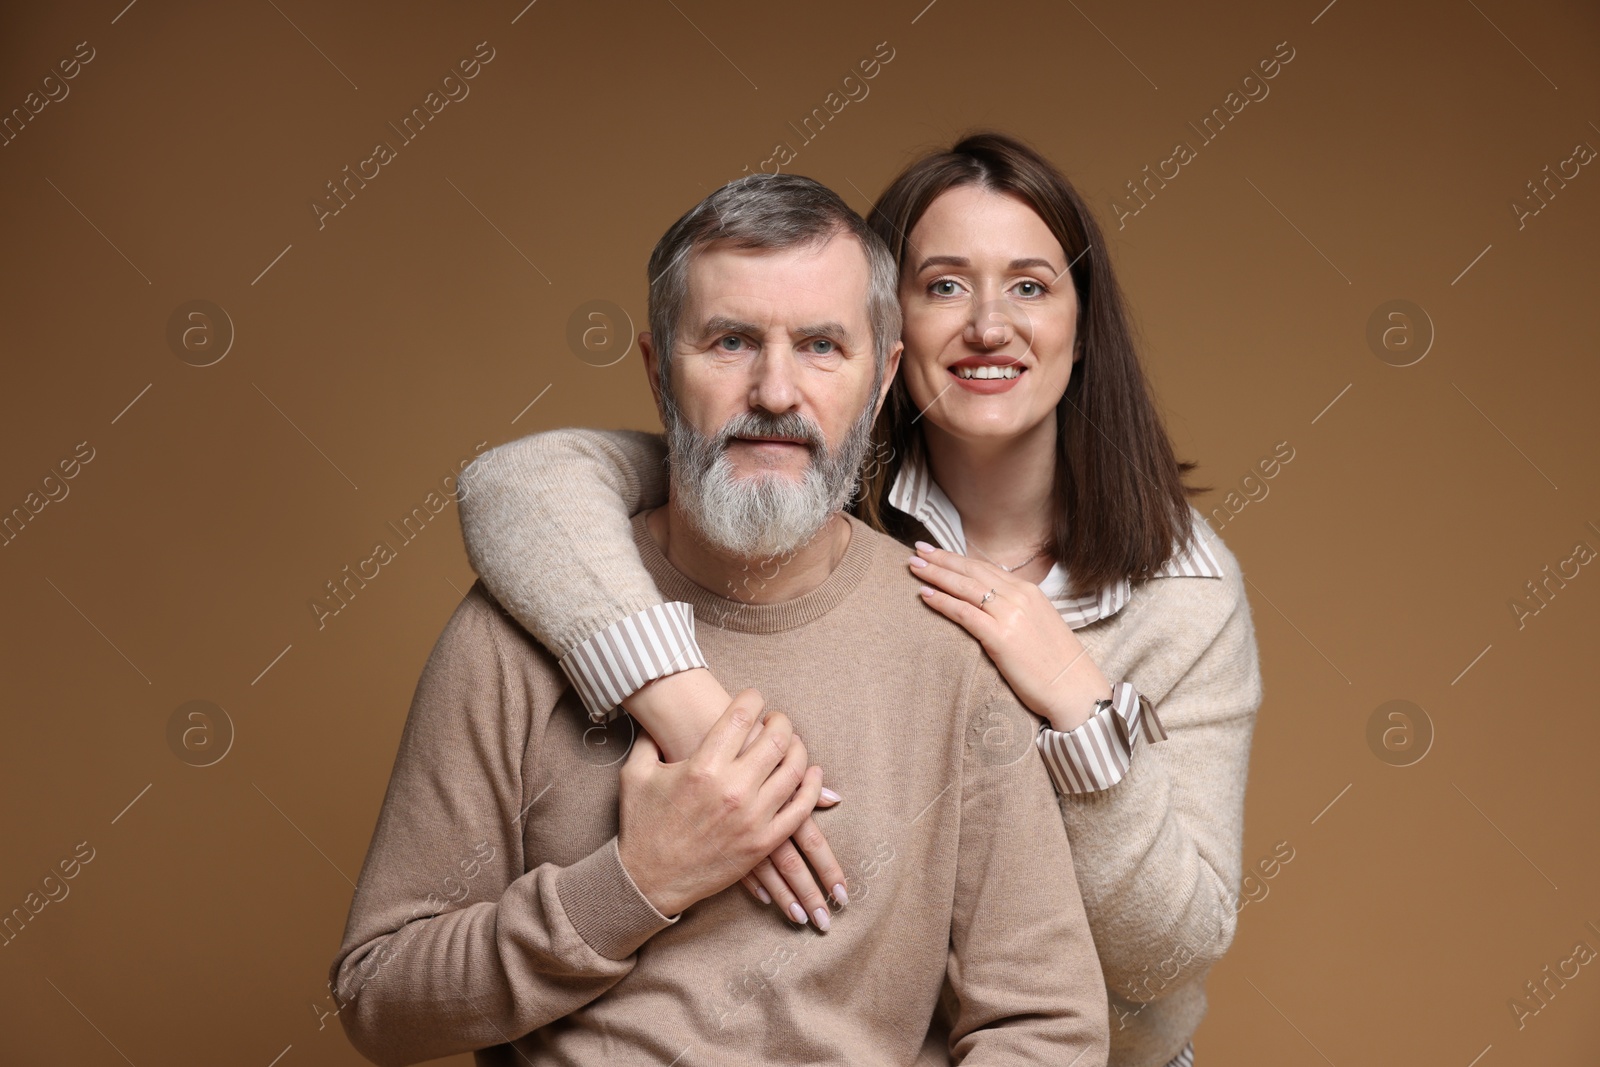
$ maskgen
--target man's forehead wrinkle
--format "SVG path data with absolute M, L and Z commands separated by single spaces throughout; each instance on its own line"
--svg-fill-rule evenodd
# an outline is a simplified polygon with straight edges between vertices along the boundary
M 708 341 L 721 332 L 743 333 L 773 341 L 823 335 L 852 347 L 872 330 L 867 305 L 871 274 L 864 252 L 854 246 L 860 242 L 834 243 L 835 232 L 826 239 L 778 249 L 746 249 L 725 245 L 701 248 L 691 262 L 684 321 L 685 335 Z M 848 246 L 860 261 L 842 264 L 837 261 Z
M 858 248 L 863 266 L 869 265 L 866 250 L 855 236 L 842 229 L 836 229 L 824 235 L 815 236 L 776 246 L 762 246 L 745 244 L 735 238 L 716 238 L 696 244 L 684 250 L 693 254 L 689 262 L 691 269 L 708 260 L 714 260 L 719 254 L 753 258 L 774 257 L 804 258 L 816 260 L 828 255 L 836 237 L 845 237 Z

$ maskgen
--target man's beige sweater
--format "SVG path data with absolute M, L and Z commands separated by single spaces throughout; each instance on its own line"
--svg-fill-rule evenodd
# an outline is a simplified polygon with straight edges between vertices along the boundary
M 1184 1047 L 1206 1012 L 1205 978 L 1231 945 L 1236 929 L 1241 876 L 1245 789 L 1253 729 L 1263 690 L 1253 618 L 1241 566 L 1227 546 L 1195 516 L 1226 574 L 1224 579 L 1157 578 L 1133 584 L 1133 599 L 1115 614 L 1074 631 L 1108 680 L 1129 679 L 1157 706 L 1168 740 L 1135 749 L 1128 774 L 1108 790 L 1060 796 L 1060 807 L 1111 1006 L 1111 1067 L 1161 1067 Z M 557 430 L 516 439 L 480 456 L 461 478 L 460 513 L 468 557 L 490 592 L 559 655 L 619 619 L 677 596 L 656 583 L 630 551 L 630 515 L 666 500 L 668 482 L 663 435 L 633 431 Z M 740 674 L 736 684 L 764 688 L 761 674 Z
M 736 689 L 758 682 L 768 706 L 788 711 L 828 782 L 847 799 L 817 816 L 846 871 L 850 905 L 835 909 L 830 933 L 794 925 L 735 885 L 668 920 L 635 887 L 617 854 L 619 767 L 630 741 L 631 719 L 592 729 L 553 657 L 475 584 L 449 621 L 422 672 L 331 976 L 348 1038 L 374 1063 L 406 1064 L 475 1049 L 478 1064 L 1005 1064 L 1104 1065 L 1108 1046 L 1106 995 L 1052 787 L 1030 743 L 1037 720 L 1019 704 L 975 641 L 921 604 L 901 546 L 853 519 L 846 554 L 818 589 L 790 601 L 752 606 L 701 589 L 667 562 L 639 516 L 633 538 L 653 579 L 669 597 L 694 604 L 699 641 L 718 677 Z

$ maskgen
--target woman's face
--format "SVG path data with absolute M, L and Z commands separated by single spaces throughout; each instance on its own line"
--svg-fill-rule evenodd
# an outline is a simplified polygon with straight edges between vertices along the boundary
M 914 405 L 936 428 L 962 440 L 994 442 L 1016 438 L 1051 418 L 1069 380 L 1074 362 L 1078 303 L 1063 248 L 1036 212 L 1018 197 L 969 185 L 952 188 L 935 199 L 911 230 L 900 283 L 900 299 L 904 313 L 902 375 Z

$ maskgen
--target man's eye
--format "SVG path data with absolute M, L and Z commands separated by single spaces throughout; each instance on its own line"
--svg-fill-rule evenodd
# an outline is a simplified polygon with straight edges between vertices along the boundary
M 725 351 L 731 352 L 739 350 L 743 344 L 742 339 L 734 335 L 728 335 L 719 340 L 719 346 Z
M 817 339 L 812 342 L 813 351 L 817 354 L 830 354 L 835 351 L 836 345 L 831 340 L 825 339 Z

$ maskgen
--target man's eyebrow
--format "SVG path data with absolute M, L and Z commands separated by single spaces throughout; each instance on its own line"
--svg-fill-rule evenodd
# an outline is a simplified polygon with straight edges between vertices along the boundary
M 762 326 L 725 316 L 713 316 L 704 323 L 700 336 L 708 338 L 732 334 L 759 337 L 766 332 Z M 811 338 L 824 338 L 846 346 L 852 343 L 850 331 L 839 321 L 827 321 L 797 326 L 792 332 L 794 337 Z
M 728 334 L 758 335 L 762 332 L 762 328 L 753 323 L 737 320 L 727 316 L 713 316 L 704 323 L 699 333 L 703 337 L 717 336 Z
M 793 332 L 794 336 L 798 337 L 827 339 L 842 344 L 848 344 L 852 340 L 849 331 L 840 323 L 835 320 L 821 323 L 798 326 Z

